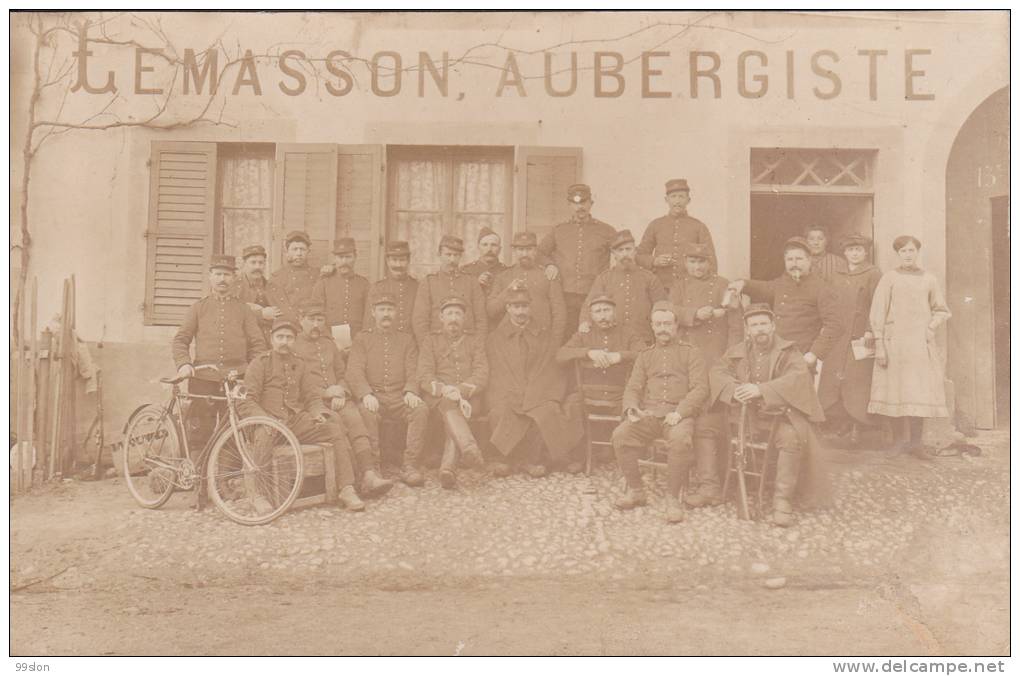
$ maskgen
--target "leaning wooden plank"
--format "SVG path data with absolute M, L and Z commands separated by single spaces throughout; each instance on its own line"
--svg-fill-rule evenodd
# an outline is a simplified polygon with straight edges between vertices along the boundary
M 33 277 L 30 310 L 29 337 L 28 390 L 28 403 L 26 427 L 28 442 L 29 461 L 28 466 L 23 468 L 24 473 L 22 482 L 24 487 L 31 487 L 32 483 L 34 463 L 36 456 L 35 448 L 36 440 L 35 430 L 36 426 L 37 396 L 37 369 L 38 357 L 37 324 L 38 282 L 37 277 Z

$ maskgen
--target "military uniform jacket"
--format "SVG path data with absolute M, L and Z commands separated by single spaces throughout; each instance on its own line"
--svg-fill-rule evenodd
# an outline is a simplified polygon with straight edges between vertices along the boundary
M 665 299 L 667 295 L 665 288 L 653 273 L 638 266 L 629 271 L 618 265 L 601 273 L 595 280 L 584 303 L 584 307 L 588 307 L 592 299 L 600 295 L 609 295 L 616 303 L 616 320 L 650 343 L 653 336 L 650 323 L 651 308 L 656 301 Z
M 301 302 L 312 297 L 312 291 L 319 276 L 318 272 L 307 266 L 297 267 L 286 263 L 270 277 L 268 294 L 271 304 L 279 308 L 283 314 L 284 318 L 296 323 L 299 322 L 299 306 Z
M 366 304 L 362 326 L 362 330 L 375 327 L 375 322 L 372 313 L 372 299 L 378 295 L 385 294 L 392 294 L 396 301 L 396 308 L 392 328 L 397 331 L 404 332 L 409 334 L 413 333 L 412 322 L 412 316 L 419 284 L 415 278 L 408 276 L 402 279 L 385 278 L 376 282 L 370 287 L 369 300 Z
M 729 283 L 726 279 L 715 274 L 702 279 L 686 276 L 679 279 L 671 289 L 669 299 L 677 309 L 682 339 L 700 350 L 708 368 L 732 345 L 743 340 L 743 322 L 739 310 L 727 308 L 726 315 L 719 318 L 713 318 L 703 321 L 696 318 L 696 313 L 699 308 L 707 306 L 720 307 Z
M 498 259 L 494 264 L 490 265 L 486 264 L 481 258 L 470 263 L 460 267 L 460 271 L 466 274 L 471 275 L 478 281 L 479 276 L 486 272 L 491 273 L 494 278 L 501 272 L 509 268 L 508 266 Z M 489 287 L 482 286 L 483 291 L 487 294 L 491 292 L 492 288 L 491 281 Z
M 415 337 L 420 344 L 428 334 L 441 331 L 442 327 L 439 315 L 440 303 L 449 296 L 460 296 L 467 304 L 464 325 L 465 331 L 476 333 L 484 338 L 487 332 L 485 295 L 475 276 L 463 273 L 459 270 L 452 275 L 441 272 L 428 274 L 425 280 L 419 285 L 412 315 L 412 323 Z
M 575 332 L 567 342 L 556 351 L 556 362 L 566 363 L 578 360 L 590 369 L 582 373 L 582 383 L 585 396 L 605 400 L 617 400 L 623 395 L 620 391 L 627 380 L 637 354 L 647 347 L 647 343 L 630 329 L 616 322 L 605 330 L 592 322 L 590 330 L 586 333 Z M 606 368 L 595 368 L 588 356 L 589 351 L 598 349 L 621 354 L 621 362 Z
M 326 413 L 327 409 L 322 401 L 323 391 L 303 359 L 295 354 L 282 355 L 269 350 L 258 356 L 249 364 L 244 380 L 248 397 L 237 405 L 242 416 L 268 415 L 284 421 L 304 410 L 313 416 Z
M 436 334 L 431 334 L 422 342 L 418 365 L 418 383 L 427 400 L 432 403 L 441 397 L 441 390 L 444 385 L 457 386 L 462 398 L 469 399 L 484 389 L 488 381 L 489 370 L 484 340 L 477 335 L 464 333 L 454 340 L 444 332 Z
M 586 295 L 597 275 L 609 266 L 609 257 L 610 245 L 616 234 L 614 227 L 590 217 L 587 221 L 568 221 L 557 225 L 539 243 L 539 261 L 541 265 L 553 264 L 558 267 L 564 293 Z
M 315 283 L 311 295 L 312 299 L 322 303 L 325 308 L 327 323 L 331 326 L 349 324 L 352 336 L 361 330 L 367 303 L 367 297 L 370 284 L 365 277 L 355 274 L 346 277 L 338 272 L 328 276 L 322 277 Z
M 199 379 L 217 381 L 223 378 L 229 370 L 237 370 L 239 374 L 243 374 L 247 364 L 257 354 L 267 349 L 263 334 L 253 314 L 244 302 L 231 295 L 220 298 L 214 295 L 209 295 L 195 302 L 188 310 L 182 323 L 172 341 L 172 354 L 177 368 L 189 364 L 194 366 L 207 365 L 216 365 L 221 372 L 198 371 L 196 375 Z M 193 359 L 190 352 L 190 344 L 195 340 L 195 353 Z
M 494 281 L 486 302 L 488 314 L 491 321 L 497 324 L 505 314 L 506 297 L 512 283 L 516 280 L 523 280 L 531 298 L 532 320 L 538 325 L 550 328 L 550 333 L 557 344 L 561 342 L 566 329 L 566 311 L 561 280 L 548 280 L 542 267 L 525 268 L 520 265 L 515 265 L 502 271 Z
M 346 374 L 348 383 L 354 396 L 359 400 L 368 394 L 418 392 L 416 380 L 417 372 L 418 350 L 412 335 L 402 332 L 374 328 L 359 333 L 353 340 Z
M 699 414 L 708 397 L 709 389 L 707 369 L 699 350 L 688 344 L 675 340 L 666 346 L 654 345 L 639 353 L 624 391 L 623 410 L 634 408 L 642 409 L 659 418 L 673 411 L 678 412 L 682 418 L 693 418 Z
M 686 275 L 683 258 L 688 244 L 699 243 L 708 245 L 712 254 L 710 261 L 710 272 L 715 273 L 717 266 L 714 244 L 710 232 L 705 223 L 686 214 L 678 216 L 665 215 L 655 219 L 649 223 L 638 246 L 636 259 L 639 264 L 653 271 L 665 287 L 670 288 L 674 281 Z M 654 258 L 660 255 L 674 256 L 674 264 L 668 267 L 654 267 Z
M 350 392 L 345 381 L 346 366 L 343 357 L 334 340 L 326 335 L 321 335 L 315 339 L 310 338 L 307 334 L 302 332 L 297 337 L 293 346 L 294 352 L 305 361 L 309 371 L 316 381 L 317 386 L 324 390 L 328 387 L 335 385 L 341 385 L 346 392 Z
M 257 283 L 242 273 L 237 278 L 231 287 L 231 293 L 243 302 L 256 304 L 265 307 L 271 305 L 268 295 L 268 282 L 264 279 Z M 262 317 L 261 313 L 253 310 L 254 315 L 266 338 L 272 325 L 272 320 L 267 320 Z
M 810 273 L 797 282 L 785 272 L 779 277 L 769 281 L 747 280 L 743 290 L 754 302 L 770 302 L 776 315 L 777 335 L 793 342 L 798 349 L 805 353 L 810 352 L 824 362 L 842 329 L 842 321 L 840 317 L 838 303 L 834 289 L 820 277 Z

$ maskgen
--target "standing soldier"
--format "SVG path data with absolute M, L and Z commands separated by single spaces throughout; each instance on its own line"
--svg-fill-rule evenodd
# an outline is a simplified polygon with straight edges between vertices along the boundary
M 531 316 L 533 321 L 540 325 L 550 327 L 550 336 L 556 346 L 562 343 L 565 329 L 566 313 L 562 282 L 558 279 L 550 280 L 536 262 L 537 246 L 537 235 L 532 232 L 518 232 L 513 236 L 512 247 L 515 264 L 502 272 L 496 277 L 486 302 L 488 315 L 493 326 L 497 325 L 505 313 L 506 299 L 510 293 L 527 288 L 531 301 Z
M 699 349 L 709 371 L 730 346 L 741 341 L 743 337 L 743 324 L 739 311 L 729 305 L 727 295 L 728 280 L 710 272 L 710 251 L 707 245 L 695 243 L 689 246 L 684 256 L 685 275 L 679 278 L 670 293 L 670 300 L 678 312 L 681 339 Z M 722 497 L 717 460 L 720 436 L 723 432 L 724 417 L 721 411 L 706 408 L 695 421 L 694 444 L 696 486 L 684 496 L 686 504 L 691 507 L 700 507 L 717 503 Z
M 242 274 L 238 276 L 232 287 L 232 293 L 248 305 L 255 315 L 267 343 L 270 329 L 273 321 L 281 314 L 279 309 L 270 303 L 268 297 L 268 283 L 265 277 L 265 269 L 267 257 L 265 249 L 260 245 L 253 245 L 244 248 L 242 254 L 242 261 L 243 267 Z
M 479 231 L 478 239 L 479 259 L 461 267 L 462 272 L 475 276 L 484 292 L 488 294 L 497 275 L 508 267 L 500 259 L 502 243 L 500 235 L 490 228 L 484 227 Z
M 639 353 L 624 392 L 623 405 L 625 419 L 613 433 L 612 442 L 619 466 L 627 484 L 626 494 L 615 502 L 617 509 L 626 510 L 645 504 L 646 497 L 638 465 L 638 458 L 644 448 L 655 439 L 664 436 L 668 445 L 667 468 L 667 522 L 676 523 L 685 520 L 684 508 L 679 498 L 689 470 L 694 422 L 709 394 L 707 370 L 698 350 L 677 338 L 678 327 L 675 308 L 667 301 L 659 301 L 653 308 L 651 319 L 655 341 L 654 345 Z
M 354 474 L 349 441 L 339 425 L 329 419 L 322 392 L 304 361 L 293 352 L 293 344 L 297 334 L 296 326 L 287 320 L 276 320 L 271 330 L 272 349 L 258 356 L 251 363 L 243 381 L 248 395 L 237 407 L 243 417 L 270 416 L 283 422 L 301 443 L 330 443 L 334 450 L 337 484 L 340 488 L 339 498 L 341 505 L 352 511 L 362 511 L 366 508 L 354 488 Z M 269 511 L 256 503 L 256 512 Z M 262 497 L 269 509 L 268 501 Z
M 361 476 L 361 492 L 371 497 L 383 494 L 392 487 L 392 482 L 382 479 L 378 472 L 379 459 L 372 446 L 368 432 L 357 406 L 350 396 L 350 390 L 345 381 L 346 368 L 343 357 L 335 342 L 328 334 L 325 308 L 314 300 L 304 301 L 301 307 L 301 331 L 294 342 L 293 351 L 304 360 L 318 388 L 323 391 L 323 398 L 331 410 L 331 415 L 338 419 L 342 430 L 346 433 L 352 447 L 357 477 Z
M 362 416 L 366 424 L 375 453 L 379 455 L 380 418 L 387 420 L 400 419 L 407 423 L 406 448 L 404 452 L 402 481 L 409 486 L 419 487 L 425 484 L 419 466 L 428 418 L 428 410 L 419 396 L 416 382 L 418 353 L 413 337 L 409 334 L 396 331 L 393 327 L 393 317 L 396 305 L 396 299 L 389 295 L 379 295 L 373 301 L 374 328 L 358 333 L 353 342 L 347 372 L 347 379 L 354 397 L 360 402 Z
M 463 324 L 467 308 L 465 300 L 457 297 L 449 297 L 442 302 L 440 312 L 443 328 L 441 332 L 429 334 L 422 344 L 418 365 L 418 381 L 426 403 L 442 417 L 446 438 L 440 468 L 440 482 L 444 488 L 453 488 L 456 483 L 456 471 L 460 455 L 471 466 L 481 466 L 483 462 L 481 452 L 468 423 L 469 414 L 480 404 L 476 397 L 486 385 L 488 378 L 488 366 L 484 341 L 479 335 L 463 333 Z
M 416 340 L 420 346 L 428 334 L 443 330 L 439 318 L 440 304 L 445 298 L 455 295 L 465 300 L 468 306 L 464 326 L 466 331 L 474 332 L 484 339 L 487 332 L 487 325 L 485 309 L 485 295 L 475 276 L 462 272 L 459 268 L 459 263 L 464 251 L 463 239 L 450 235 L 443 235 L 439 244 L 440 266 L 439 272 L 428 274 L 418 287 L 412 315 L 412 323 Z
M 686 179 L 672 179 L 666 182 L 665 200 L 669 208 L 669 213 L 651 221 L 647 227 L 637 250 L 637 260 L 639 264 L 655 272 L 664 287 L 669 290 L 684 273 L 683 256 L 689 244 L 698 243 L 706 245 L 710 253 L 710 271 L 714 274 L 718 266 L 711 234 L 703 222 L 688 215 L 687 208 L 691 200 L 689 187 Z
M 654 274 L 638 266 L 635 259 L 636 252 L 634 239 L 629 230 L 621 230 L 615 237 L 612 244 L 612 255 L 617 265 L 604 271 L 596 278 L 586 299 L 587 307 L 596 296 L 608 295 L 616 301 L 616 320 L 630 329 L 650 344 L 653 340 L 650 325 L 651 309 L 655 302 L 666 299 L 667 294 L 662 284 Z M 578 330 L 583 332 L 589 330 L 590 326 L 586 320 L 580 323 Z
M 366 308 L 369 283 L 366 278 L 355 273 L 356 251 L 354 238 L 345 237 L 337 240 L 333 252 L 335 273 L 321 278 L 314 285 L 311 297 L 325 307 L 327 322 L 330 327 L 348 324 L 352 338 L 361 330 L 363 318 Z
M 579 318 L 587 295 L 596 276 L 609 266 L 609 248 L 617 232 L 612 226 L 591 217 L 592 200 L 590 186 L 575 183 L 568 188 L 567 199 L 572 211 L 571 220 L 557 225 L 541 241 L 539 249 L 548 277 L 555 278 L 558 274 L 562 280 L 566 309 L 566 325 L 572 329 L 579 325 Z
M 311 245 L 310 237 L 304 231 L 291 231 L 285 238 L 286 263 L 269 278 L 269 297 L 273 304 L 279 308 L 282 316 L 297 325 L 299 313 L 298 308 L 301 302 L 311 297 L 312 291 L 319 274 L 308 265 L 307 260 Z
M 410 253 L 409 243 L 405 241 L 389 241 L 385 250 L 386 277 L 374 283 L 369 291 L 369 299 L 384 295 L 392 296 L 396 302 L 392 328 L 397 331 L 412 334 L 412 315 L 419 283 L 415 278 L 409 275 Z M 366 302 L 365 313 L 362 326 L 363 330 L 375 326 L 371 303 Z

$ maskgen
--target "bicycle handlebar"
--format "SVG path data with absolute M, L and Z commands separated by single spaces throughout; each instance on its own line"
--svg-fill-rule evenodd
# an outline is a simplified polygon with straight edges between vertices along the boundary
M 203 370 L 211 370 L 220 371 L 219 367 L 211 364 L 192 366 L 194 373 L 184 376 L 176 376 L 168 378 L 160 378 L 160 382 L 164 384 L 176 385 L 186 380 L 196 377 L 197 372 Z M 228 382 L 232 383 L 237 380 L 238 374 L 235 369 L 231 369 L 223 379 Z

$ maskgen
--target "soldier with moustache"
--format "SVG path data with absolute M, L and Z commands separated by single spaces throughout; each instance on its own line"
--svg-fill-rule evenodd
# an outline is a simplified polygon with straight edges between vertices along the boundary
M 348 324 L 352 338 L 361 330 L 364 315 L 366 311 L 369 281 L 354 271 L 357 254 L 354 238 L 344 237 L 336 240 L 333 251 L 333 274 L 321 277 L 315 284 L 310 297 L 325 307 L 327 322 L 330 327 Z
M 531 321 L 550 328 L 550 336 L 556 345 L 562 344 L 566 323 L 566 310 L 562 283 L 559 278 L 550 280 L 543 269 L 538 266 L 536 258 L 538 249 L 537 236 L 532 232 L 519 232 L 514 234 L 512 248 L 515 264 L 497 275 L 487 299 L 486 304 L 491 325 L 498 325 L 505 314 L 506 302 L 509 295 L 522 289 L 527 289 L 531 300 Z
M 463 239 L 452 235 L 443 235 L 439 245 L 440 271 L 430 274 L 419 284 L 412 314 L 412 324 L 415 338 L 420 345 L 430 333 L 440 332 L 442 328 L 439 316 L 441 302 L 446 298 L 454 295 L 464 299 L 468 306 L 465 318 L 465 330 L 475 333 L 484 338 L 487 332 L 487 326 L 485 304 L 485 295 L 476 277 L 461 271 L 459 266 L 464 250 Z
M 710 252 L 710 271 L 715 274 L 717 267 L 714 245 L 710 231 L 704 223 L 688 214 L 687 208 L 691 200 L 689 185 L 685 178 L 667 180 L 665 200 L 669 210 L 667 215 L 659 217 L 650 222 L 637 249 L 637 262 L 644 267 L 653 271 L 667 291 L 685 274 L 683 257 L 690 244 L 704 244 Z
M 461 271 L 467 274 L 476 276 L 480 286 L 485 293 L 489 294 L 496 276 L 508 267 L 500 259 L 502 240 L 499 234 L 488 227 L 483 227 L 479 232 L 477 241 L 479 253 L 478 259 L 461 267 Z
M 268 293 L 269 287 L 265 275 L 267 256 L 265 248 L 260 245 L 252 245 L 244 248 L 242 252 L 242 270 L 232 286 L 232 293 L 248 305 L 255 315 L 260 327 L 267 342 L 270 329 L 273 321 L 280 316 L 281 311 L 270 303 Z
M 412 334 L 412 318 L 419 282 L 409 274 L 409 268 L 411 255 L 409 242 L 395 240 L 387 243 L 385 253 L 386 276 L 372 285 L 369 292 L 369 299 L 385 295 L 395 298 L 393 321 L 393 327 L 396 331 Z M 366 329 L 375 326 L 372 304 L 367 301 L 362 326 Z

